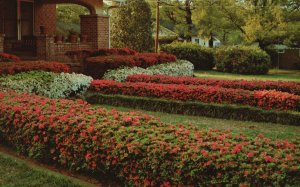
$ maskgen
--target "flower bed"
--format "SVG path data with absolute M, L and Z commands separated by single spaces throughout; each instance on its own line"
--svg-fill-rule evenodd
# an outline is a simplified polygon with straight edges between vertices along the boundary
M 20 60 L 21 59 L 17 56 L 10 54 L 0 52 L 0 62 L 19 62 Z
M 107 94 L 117 94 L 148 97 L 161 98 L 185 101 L 200 101 L 206 103 L 220 103 L 235 104 L 248 105 L 270 110 L 272 109 L 277 110 L 291 110 L 300 111 L 300 96 L 292 94 L 282 92 L 272 91 L 256 91 L 252 92 L 247 90 L 237 89 L 224 88 L 215 86 L 194 86 L 184 85 L 164 84 L 142 83 L 129 83 L 131 82 L 122 83 L 106 80 L 94 80 L 91 85 L 92 89 L 93 89 L 100 93 Z
M 104 109 L 92 107 L 81 100 L 74 101 L 68 100 L 54 100 L 27 94 L 7 93 L 0 93 L 0 136 L 22 153 L 45 162 L 54 162 L 72 169 L 95 172 L 99 175 L 103 172 L 112 174 L 129 186 L 196 186 L 225 185 L 278 186 L 298 183 L 300 176 L 299 160 L 300 142 L 295 140 L 294 142 L 284 141 L 273 141 L 260 135 L 253 140 L 242 135 L 234 136 L 229 132 L 223 132 L 216 130 L 200 130 L 193 126 L 173 125 L 165 124 L 150 116 L 134 113 L 120 113 L 114 110 L 108 111 Z
M 228 80 L 212 79 L 208 79 L 189 77 L 175 77 L 159 75 L 153 75 L 155 76 L 148 75 L 144 75 L 134 75 L 128 76 L 126 81 L 131 82 L 141 82 L 150 83 L 169 84 L 173 84 L 196 85 L 220 86 L 225 88 L 229 88 L 249 90 L 253 91 L 256 90 L 274 90 L 291 93 L 293 94 L 300 95 L 300 82 L 295 82 L 289 81 L 291 82 L 277 81 L 263 81 L 253 80 L 249 81 L 245 80 Z
M 90 85 L 92 78 L 81 74 L 76 74 L 60 73 L 60 74 L 49 72 L 27 72 L 25 73 L 19 73 L 21 74 L 7 76 L 3 78 L 0 78 L 0 87 L 3 89 L 11 89 L 15 90 L 19 92 L 33 93 L 51 98 L 63 98 L 81 95 L 86 92 Z
M 34 71 L 44 71 L 60 73 L 61 72 L 69 72 L 70 70 L 69 66 L 65 64 L 57 62 L 53 62 L 37 61 L 27 61 L 25 62 L 20 62 L 4 63 L 0 64 L 0 75 L 10 75 L 19 73 L 23 72 Z
M 104 74 L 103 79 L 108 80 L 113 80 L 121 82 L 125 82 L 128 76 L 137 74 L 158 75 L 179 76 L 193 76 L 193 73 L 194 67 L 192 63 L 188 61 L 184 60 L 177 60 L 177 61 L 170 63 L 155 65 L 150 67 L 146 69 L 139 67 L 125 67 L 112 70 L 109 70 Z
M 119 68 L 123 66 L 130 67 L 141 67 L 146 68 L 154 65 L 171 62 L 176 61 L 176 57 L 172 55 L 161 53 L 163 54 L 147 53 L 138 53 L 140 54 L 132 55 L 128 55 L 124 56 L 122 55 L 104 56 L 90 57 L 86 59 L 85 68 L 87 74 L 95 78 L 101 78 L 107 70 L 111 69 L 115 69 Z

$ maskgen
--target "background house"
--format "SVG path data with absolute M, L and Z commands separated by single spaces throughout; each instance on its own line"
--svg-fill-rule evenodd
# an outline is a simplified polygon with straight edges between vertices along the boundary
M 192 36 L 192 43 L 194 43 L 198 44 L 202 46 L 209 47 L 209 40 L 207 39 L 205 39 L 199 36 Z M 214 37 L 213 36 L 214 41 L 213 42 L 213 47 L 217 47 L 221 46 L 221 42 L 218 38 Z

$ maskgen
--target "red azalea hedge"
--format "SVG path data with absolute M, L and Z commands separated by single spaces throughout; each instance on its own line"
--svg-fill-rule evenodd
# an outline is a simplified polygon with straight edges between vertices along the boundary
M 59 73 L 62 72 L 69 72 L 70 70 L 69 66 L 65 64 L 57 62 L 53 62 L 37 61 L 27 61 L 23 62 L 19 62 L 5 63 L 0 64 L 0 75 L 16 74 L 21 72 L 36 71 L 46 71 Z
M 111 48 L 109 49 L 105 48 L 101 48 L 103 49 L 93 50 L 80 50 L 70 51 L 66 52 L 66 55 L 73 58 L 75 56 L 82 58 L 92 57 L 99 56 L 103 56 L 120 55 L 135 55 L 137 52 L 129 48 Z
M 146 68 L 154 65 L 176 61 L 176 57 L 173 55 L 168 54 L 164 53 L 159 54 L 153 53 L 138 53 L 135 55 L 120 55 L 104 56 L 90 57 L 86 59 L 85 67 L 84 69 L 86 70 L 87 74 L 95 78 L 101 78 L 106 71 L 110 69 L 115 69 L 124 66 L 132 67 L 136 66 Z
M 206 103 L 237 104 L 254 106 L 257 107 L 270 110 L 272 109 L 277 110 L 289 110 L 300 111 L 300 96 L 283 92 L 271 91 L 253 91 L 255 92 L 240 89 L 236 89 L 224 88 L 217 86 L 197 86 L 166 84 L 142 83 L 131 83 L 129 82 L 123 83 L 107 80 L 94 80 L 91 85 L 92 89 L 96 90 L 98 92 L 104 94 L 118 94 L 134 96 L 150 97 L 170 99 L 186 101 L 198 101 Z
M 274 90 L 291 93 L 293 94 L 300 95 L 300 82 L 284 81 L 261 81 L 253 80 L 249 81 L 245 80 L 228 80 L 212 79 L 208 79 L 189 77 L 179 77 L 159 75 L 132 75 L 127 77 L 127 82 L 141 82 L 150 83 L 169 84 L 173 84 L 196 85 L 220 86 L 226 88 L 241 89 L 254 91 L 255 90 Z
M 200 130 L 192 125 L 188 126 L 165 124 L 152 117 L 137 113 L 121 113 L 114 110 L 109 111 L 99 108 L 95 108 L 80 100 L 75 101 L 50 99 L 32 95 L 12 93 L 0 93 L 0 137 L 12 145 L 23 154 L 48 162 L 53 162 L 72 169 L 97 173 L 99 176 L 103 172 L 117 177 L 128 186 L 222 186 L 230 185 L 257 186 L 280 186 L 298 183 L 300 178 L 300 140 L 291 141 L 271 140 L 260 135 L 254 139 L 246 137 L 242 135 L 236 136 L 227 131 L 223 132 L 216 130 Z
M 17 56 L 10 54 L 0 52 L 0 62 L 19 62 L 20 60 L 21 59 Z

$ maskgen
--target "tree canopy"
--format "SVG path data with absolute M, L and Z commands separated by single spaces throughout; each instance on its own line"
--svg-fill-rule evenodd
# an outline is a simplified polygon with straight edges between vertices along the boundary
M 223 43 L 228 44 L 253 43 L 257 43 L 263 48 L 270 44 L 278 43 L 293 46 L 300 46 L 300 0 L 161 0 L 161 17 L 160 21 L 162 25 L 177 32 L 182 37 L 188 40 L 190 39 L 192 35 L 199 35 L 205 38 L 210 39 L 214 36 L 218 37 Z M 156 6 L 155 2 L 149 0 L 153 11 Z

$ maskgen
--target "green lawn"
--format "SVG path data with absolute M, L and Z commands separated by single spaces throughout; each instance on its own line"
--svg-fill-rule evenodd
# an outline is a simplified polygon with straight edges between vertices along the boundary
M 195 71 L 195 76 L 203 78 L 207 78 L 226 79 L 237 79 L 254 80 L 252 79 L 261 80 L 273 80 L 278 81 L 276 80 L 287 81 L 300 81 L 300 70 L 283 70 L 273 69 L 266 75 L 243 75 L 227 73 L 220 72 L 214 71 Z
M 158 112 L 142 111 L 144 113 L 158 117 L 164 122 L 168 123 L 177 124 L 192 124 L 204 129 L 215 128 L 223 130 L 230 130 L 237 135 L 241 133 L 250 137 L 255 137 L 260 134 L 263 134 L 268 137 L 272 139 L 287 139 L 291 140 L 299 137 L 300 131 L 300 127 L 283 125 L 270 123 L 263 123 L 249 122 L 229 120 L 218 119 L 212 118 L 192 116 L 170 114 Z M 105 108 L 110 109 L 114 108 L 120 111 L 124 111 L 125 112 L 135 110 L 133 111 L 137 111 L 137 110 L 121 107 L 115 107 L 104 105 L 100 106 Z
M 96 186 L 79 180 L 74 178 L 68 177 L 51 171 L 44 168 L 40 168 L 17 158 L 11 156 L 4 153 L 0 153 L 0 186 L 3 187 L 82 187 L 89 187 Z

